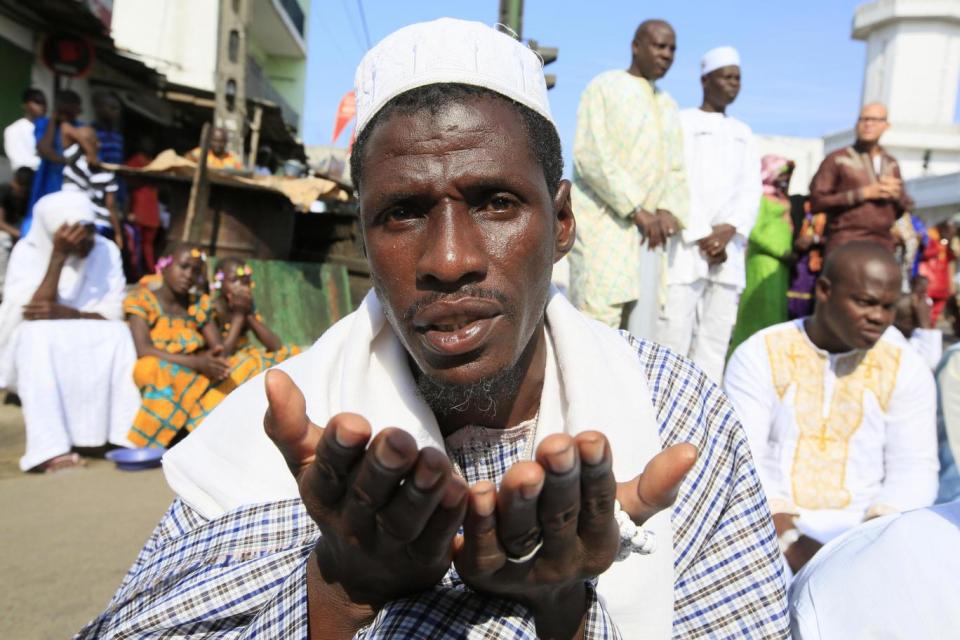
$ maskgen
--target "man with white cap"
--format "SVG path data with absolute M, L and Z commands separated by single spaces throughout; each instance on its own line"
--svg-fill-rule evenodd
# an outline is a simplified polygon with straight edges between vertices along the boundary
M 657 320 L 656 341 L 694 360 L 714 382 L 720 384 L 732 329 L 736 319 L 739 296 L 745 285 L 745 246 L 756 216 L 761 193 L 760 158 L 751 130 L 747 125 L 726 113 L 727 107 L 736 99 L 741 87 L 740 56 L 733 47 L 723 46 L 708 51 L 701 60 L 702 106 L 681 111 L 680 118 L 684 136 L 684 158 L 690 195 L 690 206 L 686 227 L 668 242 L 667 302 L 660 307 Z
M 647 20 L 638 27 L 633 38 L 631 64 L 627 70 L 609 70 L 594 78 L 581 96 L 573 151 L 574 161 L 572 200 L 578 219 L 577 241 L 570 255 L 570 297 L 578 309 L 614 328 L 629 328 L 636 336 L 653 339 L 656 309 L 662 298 L 663 243 L 680 229 L 687 211 L 687 190 L 683 164 L 682 135 L 676 102 L 656 84 L 672 66 L 676 48 L 676 36 L 672 27 L 663 20 Z
M 203 427 L 164 456 L 164 473 L 178 497 L 106 611 L 80 637 L 223 634 L 233 637 L 601 638 L 691 636 L 786 637 L 785 596 L 773 531 L 741 429 L 723 395 L 687 362 L 652 344 L 632 341 L 579 313 L 550 284 L 551 268 L 572 245 L 575 223 L 539 59 L 518 41 L 478 23 L 444 19 L 402 28 L 368 51 L 356 74 L 358 131 L 351 166 L 374 287 L 358 310 L 331 328 L 309 351 L 235 391 L 207 418 Z

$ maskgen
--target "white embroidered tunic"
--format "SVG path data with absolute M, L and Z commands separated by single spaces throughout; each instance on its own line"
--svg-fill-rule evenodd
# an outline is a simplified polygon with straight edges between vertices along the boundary
M 724 386 L 745 429 L 772 512 L 799 513 L 797 525 L 801 532 L 824 543 L 869 517 L 931 505 L 937 492 L 936 393 L 931 373 L 921 358 L 905 345 L 892 326 L 871 350 L 832 354 L 816 348 L 806 334 L 802 319 L 776 325 L 757 333 L 739 347 L 728 364 Z

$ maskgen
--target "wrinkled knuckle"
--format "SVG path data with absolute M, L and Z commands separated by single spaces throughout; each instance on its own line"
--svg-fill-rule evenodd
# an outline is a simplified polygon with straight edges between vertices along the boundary
M 541 537 L 541 529 L 537 526 L 533 526 L 525 531 L 519 532 L 502 537 L 501 541 L 504 547 L 513 551 L 518 551 L 525 553 L 534 547 L 539 541 Z
M 472 560 L 471 564 L 474 573 L 483 575 L 492 573 L 496 571 L 502 566 L 503 560 L 503 556 L 499 552 L 492 550 L 477 553 Z
M 358 483 L 353 483 L 351 486 L 351 497 L 362 507 L 368 510 L 373 511 L 375 508 L 374 498 Z
M 614 509 L 614 496 L 612 492 L 607 494 L 584 497 L 581 500 L 581 510 L 587 513 L 592 517 L 602 519 L 608 517 L 612 518 Z
M 552 533 L 561 533 L 576 525 L 578 517 L 579 509 L 578 505 L 571 506 L 553 513 L 548 514 L 542 518 L 542 525 L 545 531 Z

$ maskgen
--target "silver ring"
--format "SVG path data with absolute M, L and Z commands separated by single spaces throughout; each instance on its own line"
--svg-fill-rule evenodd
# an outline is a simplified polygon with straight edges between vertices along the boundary
M 534 558 L 544 544 L 543 537 L 541 536 L 532 550 L 520 557 L 514 557 L 507 554 L 505 559 L 509 562 L 517 564 L 522 564 L 527 562 Z

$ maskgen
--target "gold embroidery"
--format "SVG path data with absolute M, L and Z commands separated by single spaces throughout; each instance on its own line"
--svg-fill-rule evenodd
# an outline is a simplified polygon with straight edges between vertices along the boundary
M 869 391 L 874 395 L 881 409 L 886 410 L 893 391 L 899 367 L 900 349 L 882 341 L 864 354 L 843 359 L 838 364 L 837 377 L 827 415 L 824 419 L 824 376 L 828 357 L 814 348 L 802 333 L 802 328 L 792 327 L 766 335 L 766 345 L 775 389 L 781 399 L 791 387 L 795 388 L 794 413 L 799 432 L 791 473 L 792 492 L 796 506 L 812 509 L 845 508 L 852 499 L 845 485 L 849 440 L 862 424 L 864 392 Z

